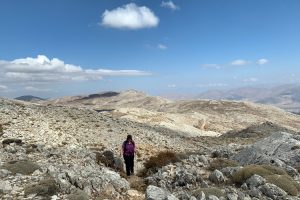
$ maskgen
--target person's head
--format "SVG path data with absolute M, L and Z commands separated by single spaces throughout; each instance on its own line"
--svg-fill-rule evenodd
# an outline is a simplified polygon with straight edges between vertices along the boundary
M 132 135 L 127 135 L 127 141 L 132 141 Z

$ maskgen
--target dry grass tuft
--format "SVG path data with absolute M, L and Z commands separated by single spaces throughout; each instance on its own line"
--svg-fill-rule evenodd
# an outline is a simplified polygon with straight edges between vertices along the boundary
M 296 182 L 290 177 L 287 175 L 270 175 L 266 177 L 267 182 L 271 183 L 279 187 L 289 194 L 293 196 L 297 196 L 299 192 L 300 188 L 300 185 Z
M 144 163 L 146 169 L 157 168 L 159 168 L 171 163 L 174 163 L 180 161 L 178 154 L 174 152 L 170 151 L 162 151 L 164 152 L 160 152 L 155 156 L 150 157 L 149 160 L 146 161 L 145 164 Z
M 287 173 L 283 170 L 277 167 L 268 165 L 248 165 L 236 172 L 233 176 L 233 182 L 240 184 L 241 184 L 244 182 L 253 175 L 256 174 L 261 176 L 264 177 L 271 175 L 277 174 L 278 175 L 287 175 Z
M 235 167 L 239 166 L 238 162 L 237 162 L 233 160 L 222 158 L 216 158 L 218 159 L 214 159 L 210 164 L 209 169 L 212 171 L 216 170 L 214 169 L 220 170 L 226 167 Z
M 171 151 L 163 151 L 161 152 L 160 152 L 154 156 L 151 156 L 144 164 L 145 168 L 139 172 L 138 176 L 143 177 L 144 177 L 150 174 L 150 173 L 154 173 L 157 172 L 157 169 L 162 167 L 171 163 L 179 162 L 181 160 L 182 156 L 182 155 L 176 153 Z

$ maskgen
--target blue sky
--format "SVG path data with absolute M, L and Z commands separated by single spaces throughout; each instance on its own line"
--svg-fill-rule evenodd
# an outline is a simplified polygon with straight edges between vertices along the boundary
M 201 93 L 199 92 L 212 89 L 225 89 L 244 86 L 255 86 L 296 83 L 300 83 L 300 1 L 296 0 L 179 0 L 137 0 L 133 1 L 114 0 L 0 0 L 0 96 L 13 97 L 28 94 L 49 97 L 83 94 L 112 90 L 117 91 L 129 89 L 141 90 L 153 95 Z

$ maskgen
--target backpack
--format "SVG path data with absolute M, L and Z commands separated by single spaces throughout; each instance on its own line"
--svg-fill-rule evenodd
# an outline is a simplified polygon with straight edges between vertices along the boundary
M 129 143 L 126 141 L 124 141 L 123 146 L 123 154 L 126 155 L 134 155 L 135 146 L 134 142 Z

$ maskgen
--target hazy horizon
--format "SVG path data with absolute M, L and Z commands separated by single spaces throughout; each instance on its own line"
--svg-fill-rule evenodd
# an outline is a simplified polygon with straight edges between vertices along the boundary
M 299 13 L 300 2 L 296 0 L 263 0 L 241 1 L 193 0 L 189 1 L 175 0 L 170 1 L 122 0 L 115 1 L 107 0 L 97 1 L 47 0 L 43 1 L 31 0 L 3 0 L 0 4 L 0 21 L 1 25 L 0 42 L 0 96 L 12 98 L 24 95 L 32 95 L 44 98 L 48 98 L 96 93 L 104 91 L 121 91 L 132 89 L 143 91 L 151 95 L 165 95 L 169 94 L 188 95 L 196 94 L 209 90 L 225 90 L 242 87 L 269 87 L 286 84 L 300 84 L 300 37 Z

